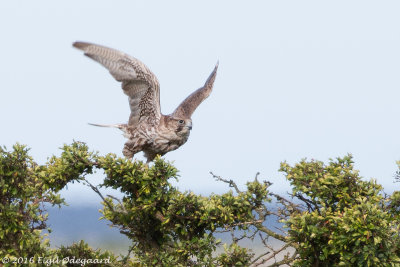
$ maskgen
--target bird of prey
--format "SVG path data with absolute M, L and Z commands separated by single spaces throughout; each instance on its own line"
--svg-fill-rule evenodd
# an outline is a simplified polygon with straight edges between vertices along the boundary
M 212 90 L 218 66 L 218 62 L 214 69 L 203 86 L 191 94 L 176 108 L 174 112 L 168 115 L 161 114 L 160 105 L 160 88 L 159 83 L 155 75 L 139 60 L 120 51 L 99 45 L 85 42 L 74 42 L 73 46 L 84 51 L 84 54 L 104 66 L 116 80 L 122 83 L 123 92 L 128 96 L 131 113 L 127 124 L 104 125 L 92 124 L 96 126 L 111 127 L 117 127 L 124 132 L 124 136 L 128 139 L 125 144 L 123 150 L 123 156 L 131 159 L 138 152 L 143 151 L 148 163 L 158 155 L 163 155 L 170 151 L 175 150 L 184 144 L 188 139 L 192 126 L 191 116 L 201 102 L 209 96 Z

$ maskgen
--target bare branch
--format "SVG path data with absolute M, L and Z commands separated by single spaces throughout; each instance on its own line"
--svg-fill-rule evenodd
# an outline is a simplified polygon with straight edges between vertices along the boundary
M 254 265 L 255 266 L 259 266 L 275 258 L 276 258 L 276 256 L 285 250 L 289 248 L 293 248 L 292 244 L 290 243 L 286 243 L 286 244 L 281 247 L 281 248 L 277 250 L 273 250 L 273 254 L 266 258 L 264 258 L 260 261 L 261 262 L 255 263 L 263 257 L 258 257 L 252 262 Z M 271 265 L 268 266 L 282 266 L 282 265 L 291 263 L 297 256 L 296 250 L 295 250 L 290 258 L 288 255 L 290 255 L 290 252 L 286 253 L 287 257 L 284 257 L 284 259 L 280 261 L 277 262 L 277 261 Z M 266 254 L 262 256 L 266 256 L 268 254 Z
M 251 221 L 239 223 L 233 224 L 228 225 L 230 226 L 225 226 L 226 230 L 228 227 L 232 227 L 244 225 L 253 225 L 255 224 L 264 222 L 264 220 L 257 220 L 255 221 Z
M 84 179 L 84 180 L 94 192 L 95 192 L 100 196 L 104 203 L 106 203 L 106 204 L 110 210 L 114 212 L 113 206 L 106 200 L 97 187 L 92 184 L 86 179 Z
M 113 196 L 108 194 L 107 196 L 110 198 L 111 198 L 117 201 L 120 205 L 122 209 L 126 214 L 127 212 L 124 205 L 123 204 L 120 199 L 117 198 Z
M 238 188 L 235 182 L 232 180 L 223 179 L 222 177 L 216 175 L 211 172 L 210 173 L 213 177 L 214 178 L 218 181 L 221 181 L 229 184 L 229 187 L 233 187 L 237 193 L 241 193 L 241 192 Z

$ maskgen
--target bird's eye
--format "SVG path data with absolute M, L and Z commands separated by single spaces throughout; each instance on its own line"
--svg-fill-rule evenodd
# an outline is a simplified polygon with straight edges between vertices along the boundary
M 179 124 L 183 124 L 184 122 L 184 120 L 179 120 Z

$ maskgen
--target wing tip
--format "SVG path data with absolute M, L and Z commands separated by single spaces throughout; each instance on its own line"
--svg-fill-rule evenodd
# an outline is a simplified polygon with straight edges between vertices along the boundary
M 212 73 L 212 75 L 215 75 L 218 69 L 219 65 L 219 59 L 216 64 Z
M 85 42 L 77 41 L 75 42 L 71 45 L 74 45 L 72 46 L 78 49 L 84 50 L 87 47 L 91 45 L 92 44 Z
M 212 72 L 208 78 L 205 84 L 205 86 L 209 87 L 210 85 L 212 88 L 216 75 L 219 64 L 219 60 L 218 60 Z

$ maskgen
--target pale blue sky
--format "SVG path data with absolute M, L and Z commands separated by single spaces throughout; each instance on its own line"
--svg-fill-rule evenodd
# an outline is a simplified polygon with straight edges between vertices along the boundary
M 124 123 L 129 115 L 128 103 L 117 82 L 99 65 L 84 57 L 81 52 L 72 48 L 71 43 L 77 40 L 94 42 L 116 48 L 142 60 L 158 76 L 161 86 L 161 103 L 163 113 L 168 114 L 190 93 L 202 85 L 219 59 L 220 65 L 213 93 L 197 110 L 192 117 L 194 126 L 188 142 L 178 150 L 167 154 L 165 158 L 174 162 L 181 175 L 178 187 L 199 193 L 222 192 L 227 188 L 211 179 L 209 171 L 243 184 L 260 171 L 262 177 L 274 182 L 275 191 L 286 191 L 290 188 L 278 171 L 280 161 L 296 162 L 305 157 L 323 160 L 352 153 L 363 177 L 374 177 L 389 191 L 400 188 L 399 184 L 393 184 L 393 175 L 397 169 L 395 161 L 400 159 L 399 151 L 400 47 L 400 3 L 396 1 L 212 1 L 75 1 L 50 1 L 1 1 L 0 6 L 0 73 L 1 103 L 0 107 L 1 143 L 9 148 L 17 141 L 29 145 L 33 156 L 42 164 L 49 155 L 61 153 L 58 148 L 74 139 L 86 142 L 92 149 L 104 154 L 110 152 L 120 155 L 125 140 L 118 130 L 92 127 L 86 123 Z M 65 194 L 69 202 L 88 203 L 99 199 L 81 185 L 73 185 Z M 99 174 L 91 179 L 99 183 L 103 177 Z

